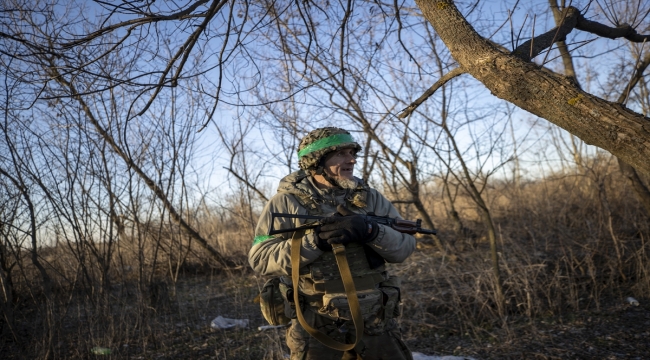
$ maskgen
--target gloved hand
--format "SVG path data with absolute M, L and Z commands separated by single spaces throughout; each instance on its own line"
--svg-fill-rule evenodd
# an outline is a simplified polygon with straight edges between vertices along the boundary
M 332 244 L 328 243 L 328 239 L 325 239 L 320 237 L 320 227 L 319 227 L 315 229 L 316 237 L 316 244 L 317 248 L 323 251 L 333 251 Z
M 322 249 L 320 244 L 325 247 L 324 242 L 330 245 L 330 251 L 332 244 L 341 244 L 345 245 L 351 242 L 367 243 L 373 240 L 377 237 L 379 231 L 379 227 L 377 223 L 373 221 L 368 221 L 363 217 L 354 213 L 342 206 L 339 206 L 338 210 L 340 214 L 345 216 L 334 216 L 326 218 L 321 221 L 321 225 L 318 229 L 317 234 L 319 238 L 319 243 L 318 247 Z
M 316 237 L 316 241 L 317 241 L 316 245 L 320 250 L 325 251 L 333 251 L 332 245 L 328 242 L 328 238 L 321 238 L 320 233 L 322 224 L 324 219 L 320 220 L 321 224 L 317 227 L 314 230 Z M 340 217 L 344 216 L 339 213 L 336 213 L 331 216 L 334 217 Z

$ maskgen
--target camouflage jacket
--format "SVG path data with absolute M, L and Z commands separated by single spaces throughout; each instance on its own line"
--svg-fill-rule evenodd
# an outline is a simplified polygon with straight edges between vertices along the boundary
M 258 273 L 264 275 L 291 275 L 291 262 L 290 257 L 291 249 L 290 232 L 268 237 L 271 213 L 312 214 L 330 215 L 335 213 L 338 204 L 344 204 L 351 210 L 360 214 L 373 212 L 377 215 L 401 218 L 394 206 L 379 192 L 364 185 L 361 180 L 357 180 L 360 185 L 355 190 L 331 189 L 318 189 L 310 176 L 301 170 L 293 173 L 282 179 L 278 188 L 278 192 L 266 205 L 256 227 L 256 236 L 248 256 L 250 266 Z M 367 245 L 388 262 L 395 263 L 403 262 L 414 250 L 416 242 L 413 236 L 401 233 L 389 227 L 381 225 L 378 237 Z M 308 232 L 301 240 L 301 275 L 308 272 L 309 265 L 326 254 L 316 246 L 317 242 L 316 233 Z M 274 229 L 297 227 L 299 223 L 297 219 L 275 219 Z

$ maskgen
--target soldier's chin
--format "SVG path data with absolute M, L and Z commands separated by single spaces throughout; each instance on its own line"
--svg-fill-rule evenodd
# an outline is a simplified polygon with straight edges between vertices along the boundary
M 352 189 L 356 188 L 357 184 L 356 180 L 354 179 L 338 178 L 334 180 L 336 181 L 337 185 L 344 189 Z

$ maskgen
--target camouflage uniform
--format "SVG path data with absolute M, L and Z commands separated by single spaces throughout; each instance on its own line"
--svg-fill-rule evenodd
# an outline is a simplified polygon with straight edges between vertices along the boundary
M 321 215 L 335 214 L 337 205 L 343 204 L 355 213 L 364 214 L 372 212 L 377 215 L 399 218 L 399 214 L 392 204 L 377 191 L 369 188 L 359 178 L 355 189 L 330 188 L 318 189 L 308 171 L 318 164 L 304 160 L 301 164 L 302 170 L 293 173 L 281 180 L 278 192 L 265 206 L 256 229 L 256 236 L 248 257 L 251 267 L 259 274 L 281 276 L 281 290 L 285 299 L 285 312 L 290 317 L 294 318 L 287 332 L 287 344 L 291 351 L 291 360 L 360 359 L 368 360 L 385 359 L 412 359 L 411 353 L 403 342 L 395 317 L 399 315 L 400 297 L 398 278 L 389 276 L 383 262 L 403 262 L 415 249 L 415 239 L 410 235 L 401 233 L 381 224 L 377 238 L 366 244 L 351 243 L 346 246 L 346 254 L 355 283 L 364 320 L 364 336 L 354 349 L 345 353 L 327 347 L 309 335 L 295 318 L 295 305 L 291 296 L 286 293 L 292 289 L 290 256 L 291 250 L 290 233 L 268 236 L 271 213 L 281 213 Z M 302 238 L 300 251 L 301 257 L 300 279 L 298 289 L 301 296 L 301 308 L 308 323 L 339 342 L 354 343 L 354 329 L 339 273 L 333 253 L 320 250 L 316 233 L 309 231 Z M 299 219 L 275 219 L 274 228 L 291 228 L 299 225 Z M 352 146 L 348 141 L 344 147 Z

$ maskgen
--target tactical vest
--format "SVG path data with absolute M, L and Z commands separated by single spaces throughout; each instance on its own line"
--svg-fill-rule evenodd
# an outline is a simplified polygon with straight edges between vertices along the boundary
M 299 292 L 311 307 L 318 309 L 318 313 L 335 320 L 341 319 L 350 321 L 351 317 L 341 277 L 334 254 L 330 252 L 324 252 L 317 260 L 300 268 L 300 280 L 298 286 Z M 384 264 L 372 269 L 368 262 L 364 245 L 357 243 L 351 243 L 346 246 L 346 255 L 359 300 L 362 314 L 365 318 L 376 316 L 382 307 L 383 294 L 379 289 L 380 283 L 389 279 Z M 334 213 L 338 204 L 333 201 L 320 198 L 315 194 L 310 194 L 304 191 L 291 193 L 296 199 L 307 211 L 311 215 L 325 215 Z M 360 209 L 353 202 L 359 200 L 359 191 L 353 191 L 351 196 L 346 197 L 344 191 L 336 199 L 353 211 Z M 303 179 L 297 178 L 296 183 Z

